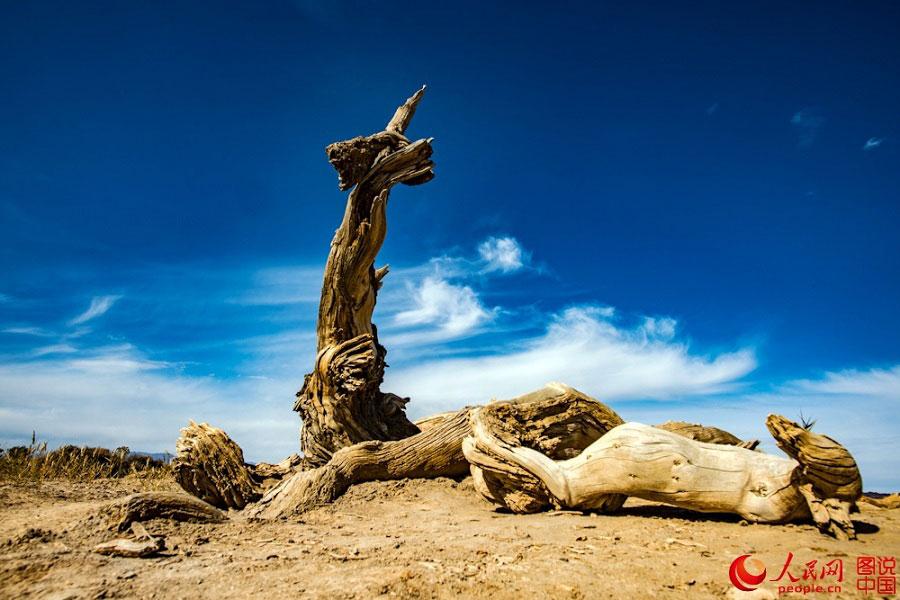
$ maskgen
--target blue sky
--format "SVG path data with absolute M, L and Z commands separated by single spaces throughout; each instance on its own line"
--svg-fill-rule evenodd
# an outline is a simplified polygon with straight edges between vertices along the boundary
M 423 187 L 396 189 L 389 208 L 389 236 L 379 260 L 392 266 L 375 315 L 391 366 L 384 388 L 410 397 L 413 417 L 528 391 L 550 380 L 562 380 L 612 404 L 625 418 L 654 423 L 674 418 L 701 421 L 768 441 L 763 422 L 768 411 L 816 418 L 818 429 L 844 442 L 858 456 L 869 489 L 899 489 L 900 387 L 900 167 L 900 7 L 896 3 L 602 4 L 567 5 L 464 3 L 427 5 L 299 1 L 255 3 L 10 3 L 0 24 L 0 132 L 0 444 L 25 443 L 34 429 L 45 440 L 171 451 L 179 428 L 191 417 L 225 427 L 253 460 L 280 458 L 297 449 L 298 417 L 289 408 L 311 362 L 320 271 L 345 202 L 323 150 L 326 143 L 381 129 L 396 106 L 423 82 L 430 87 L 408 135 L 434 137 L 437 178 Z

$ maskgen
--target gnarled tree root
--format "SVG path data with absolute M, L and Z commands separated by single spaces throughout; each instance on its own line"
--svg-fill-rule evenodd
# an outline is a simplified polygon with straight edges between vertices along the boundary
M 441 476 L 455 477 L 466 474 L 468 466 L 461 449 L 462 440 L 469 433 L 468 414 L 470 409 L 465 409 L 445 418 L 419 434 L 394 442 L 364 442 L 338 450 L 324 466 L 309 470 L 296 472 L 268 491 L 258 503 L 247 508 L 246 513 L 250 516 L 260 518 L 278 518 L 295 516 L 315 507 L 332 502 L 342 495 L 351 485 L 368 481 Z
M 134 494 L 112 503 L 104 511 L 112 517 L 118 530 L 125 531 L 131 527 L 132 523 L 156 519 L 169 519 L 178 521 L 199 522 L 219 522 L 225 520 L 226 516 L 223 512 L 195 497 L 182 493 L 155 491 Z

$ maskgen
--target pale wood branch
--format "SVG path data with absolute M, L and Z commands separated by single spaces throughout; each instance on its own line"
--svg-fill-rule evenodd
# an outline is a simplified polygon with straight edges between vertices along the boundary
M 402 135 L 404 134 L 415 113 L 418 104 L 423 96 L 426 89 L 424 85 L 401 105 L 398 107 L 393 116 L 385 128 L 386 131 L 390 131 Z

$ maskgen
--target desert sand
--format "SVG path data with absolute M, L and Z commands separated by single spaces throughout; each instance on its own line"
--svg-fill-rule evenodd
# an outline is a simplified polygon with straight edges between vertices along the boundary
M 148 488 L 142 481 L 113 479 L 84 483 L 58 480 L 0 485 L 0 598 L 219 598 L 436 598 L 639 598 L 736 597 L 728 576 L 728 566 L 739 554 L 752 554 L 766 564 L 770 578 L 776 578 L 789 552 L 795 554 L 790 572 L 799 576 L 806 561 L 844 559 L 844 591 L 807 597 L 857 597 L 855 567 L 857 555 L 900 555 L 900 512 L 863 505 L 854 517 L 860 538 L 855 541 L 840 541 L 824 536 L 810 524 L 748 525 L 729 515 L 704 515 L 633 499 L 615 516 L 562 512 L 516 515 L 499 512 L 476 495 L 469 478 L 459 482 L 448 479 L 379 482 L 356 485 L 334 504 L 314 509 L 297 522 L 252 522 L 236 513 L 224 524 L 198 524 L 156 520 L 143 523 L 151 534 L 165 537 L 167 548 L 152 558 L 105 557 L 93 551 L 94 546 L 120 536 L 103 508 L 116 499 Z M 778 583 L 769 582 L 752 597 L 775 597 Z M 154 482 L 155 489 L 177 489 L 174 481 Z

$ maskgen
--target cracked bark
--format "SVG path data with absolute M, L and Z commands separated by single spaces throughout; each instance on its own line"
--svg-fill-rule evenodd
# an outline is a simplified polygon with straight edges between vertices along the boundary
M 379 342 L 372 316 L 379 288 L 388 271 L 387 266 L 376 269 L 374 263 L 387 233 L 386 210 L 390 190 L 395 184 L 419 185 L 433 178 L 431 138 L 410 142 L 404 135 L 424 92 L 424 87 L 399 107 L 383 132 L 332 144 L 326 149 L 329 160 L 337 171 L 341 190 L 351 189 L 342 221 L 333 238 L 325 269 L 317 323 L 317 355 L 313 369 L 306 377 L 294 406 L 302 418 L 301 447 L 307 462 L 313 466 L 323 466 L 339 449 L 362 442 L 399 440 L 419 432 L 418 427 L 407 419 L 404 408 L 408 399 L 379 390 L 384 376 L 386 350 Z

